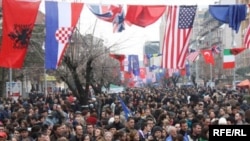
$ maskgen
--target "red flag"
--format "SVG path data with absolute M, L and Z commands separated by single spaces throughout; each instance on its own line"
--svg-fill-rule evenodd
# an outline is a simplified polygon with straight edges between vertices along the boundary
M 123 71 L 124 71 L 124 67 L 123 62 L 125 58 L 125 55 L 113 54 L 109 54 L 109 56 L 113 58 L 118 60 L 120 64 L 120 70 Z
M 214 64 L 214 60 L 213 55 L 211 50 L 202 50 L 201 52 L 204 58 L 206 63 L 209 64 L 215 65 Z
M 1 67 L 12 68 L 21 68 L 23 65 L 24 60 L 26 56 L 27 51 L 32 32 L 38 11 L 39 6 L 41 1 L 39 0 L 27 1 L 8 0 L 4 0 L 2 1 L 3 11 L 3 23 L 2 27 L 3 31 L 2 36 L 2 44 L 0 52 L 0 65 Z
M 166 10 L 166 6 L 151 6 L 133 5 L 128 5 L 127 12 L 125 19 L 128 22 L 132 24 L 134 24 L 138 26 L 145 27 L 152 24 L 158 20 L 162 15 L 165 11 Z
M 166 12 L 167 10 L 166 23 L 164 37 L 163 49 L 162 54 L 163 52 L 162 63 L 162 67 L 164 68 L 171 69 L 175 69 L 184 68 L 185 66 L 186 56 L 188 48 L 189 39 L 191 34 L 193 23 L 196 12 L 197 6 L 167 6 Z
M 231 54 L 236 55 L 237 55 L 246 49 L 247 48 L 232 48 L 231 50 L 230 48 Z
M 145 79 L 146 77 L 146 68 L 140 68 L 140 77 L 141 79 Z
M 129 79 L 133 77 L 132 74 L 132 73 L 125 71 L 124 72 L 124 79 Z
M 186 74 L 186 68 L 182 68 L 184 69 L 180 69 L 180 72 L 181 76 L 185 76 Z

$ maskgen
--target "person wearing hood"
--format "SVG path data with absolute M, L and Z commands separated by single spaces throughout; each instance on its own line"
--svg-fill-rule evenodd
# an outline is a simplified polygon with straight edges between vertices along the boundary
M 155 126 L 154 128 L 153 126 L 152 132 L 153 140 L 156 141 L 163 141 L 164 139 L 162 137 L 162 128 L 159 126 Z

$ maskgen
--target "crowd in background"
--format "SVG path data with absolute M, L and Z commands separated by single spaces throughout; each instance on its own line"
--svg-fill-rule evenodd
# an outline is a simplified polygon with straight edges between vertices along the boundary
M 0 98 L 0 141 L 4 140 L 19 141 L 117 141 L 209 141 L 209 124 L 218 125 L 240 125 L 250 123 L 250 105 L 244 97 L 247 93 L 241 90 L 232 91 L 225 89 L 214 89 L 207 87 L 201 87 L 197 88 L 191 87 L 186 88 L 138 88 L 128 89 L 122 93 L 112 94 L 89 94 L 89 106 L 84 106 L 80 105 L 77 99 L 72 94 L 62 95 L 59 93 L 51 93 L 46 97 L 32 92 L 27 100 L 20 97 L 16 102 L 10 98 Z M 129 111 L 124 110 L 123 102 L 126 105 Z

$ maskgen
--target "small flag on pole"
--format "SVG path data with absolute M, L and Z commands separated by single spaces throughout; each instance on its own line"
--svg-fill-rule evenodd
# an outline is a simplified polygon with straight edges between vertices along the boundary
M 191 52 L 186 58 L 188 61 L 193 62 L 194 62 L 199 55 L 199 51 L 194 51 L 196 52 Z
M 120 97 L 119 95 L 118 98 L 121 104 L 123 111 L 125 115 L 126 119 L 131 116 L 131 113 L 127 106 L 126 106 L 124 102 Z
M 235 56 L 236 55 L 232 54 L 231 49 L 224 49 L 223 62 L 223 68 L 226 69 L 230 69 L 235 67 Z

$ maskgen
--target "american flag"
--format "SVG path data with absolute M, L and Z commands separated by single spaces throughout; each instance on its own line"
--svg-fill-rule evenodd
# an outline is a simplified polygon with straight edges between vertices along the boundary
M 165 34 L 163 47 L 162 68 L 175 69 L 184 68 L 185 66 L 186 55 L 188 47 L 188 44 L 191 33 L 192 28 L 194 19 L 195 17 L 197 6 L 167 6 L 166 12 L 167 10 L 166 25 Z
M 244 44 L 246 48 L 250 48 L 250 23 L 245 34 L 244 39 Z
M 190 62 L 194 62 L 199 55 L 199 51 L 194 51 L 196 52 L 192 52 L 187 55 L 186 59 Z

